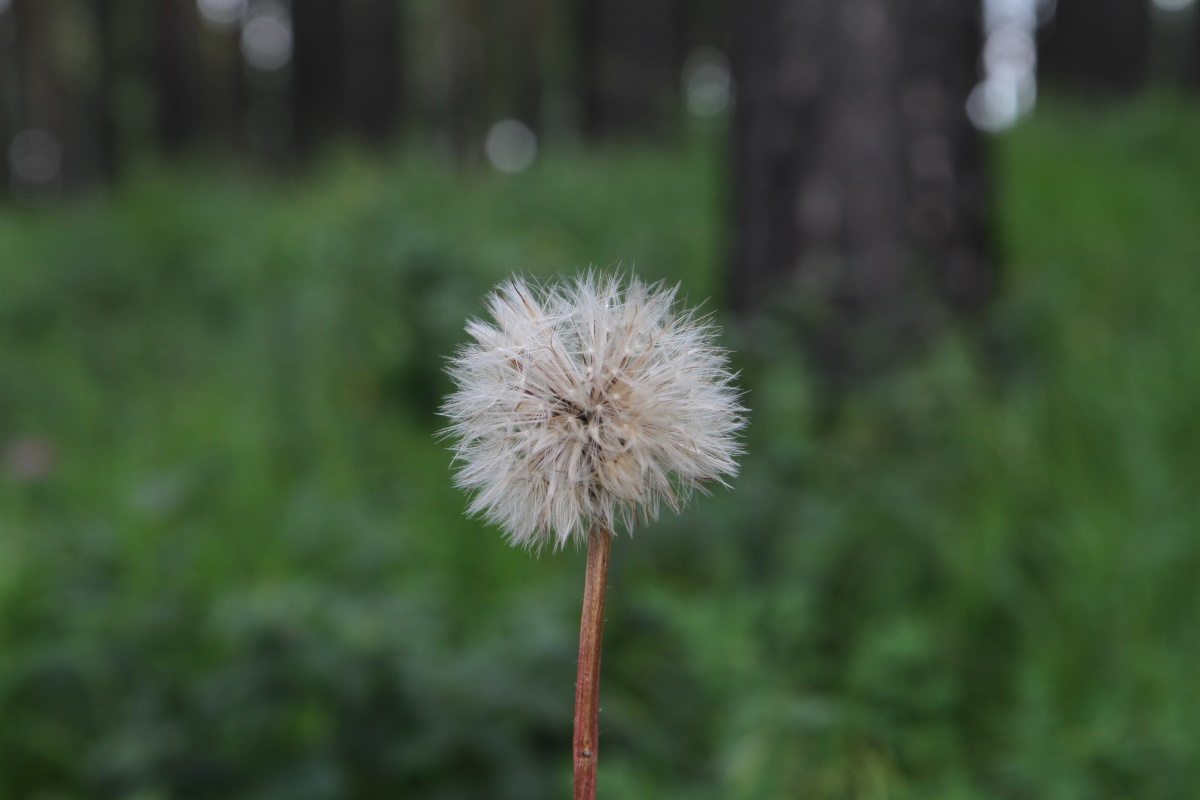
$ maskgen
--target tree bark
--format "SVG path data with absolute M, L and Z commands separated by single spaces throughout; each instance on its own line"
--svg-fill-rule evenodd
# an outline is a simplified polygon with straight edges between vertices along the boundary
M 1149 0 L 1057 0 L 1054 17 L 1041 31 L 1038 56 L 1039 81 L 1067 89 L 1095 93 L 1128 93 L 1143 87 L 1148 75 L 1151 25 Z
M 752 0 L 736 15 L 734 168 L 735 222 L 731 303 L 743 313 L 773 303 L 796 314 L 822 370 L 835 377 L 876 370 L 895 354 L 937 332 L 952 312 L 979 309 L 992 294 L 985 147 L 963 110 L 974 83 L 981 42 L 980 6 L 961 0 Z

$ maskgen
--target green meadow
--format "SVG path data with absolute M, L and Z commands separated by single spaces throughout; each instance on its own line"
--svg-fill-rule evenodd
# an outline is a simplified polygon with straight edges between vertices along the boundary
M 720 137 L 699 132 L 678 149 L 553 150 L 522 175 L 452 169 L 431 153 L 331 154 L 303 178 L 247 180 L 230 166 L 143 167 L 110 192 L 72 199 L 45 211 L 0 208 L 0 671 L 0 798 L 16 800 L 375 800 L 531 800 L 567 796 L 583 552 L 527 554 L 463 512 L 437 410 L 450 385 L 442 370 L 490 287 L 513 270 L 540 277 L 617 264 L 676 283 L 723 322 L 751 411 L 742 474 L 726 489 L 614 543 L 603 667 L 600 794 L 624 800 L 774 800 L 781 797 L 1060 800 L 1188 798 L 1200 782 L 1200 108 L 1160 96 L 1122 108 L 1053 107 L 993 142 L 1000 296 L 989 313 L 832 406 L 822 397 L 786 324 L 736 321 L 724 314 L 727 187 Z

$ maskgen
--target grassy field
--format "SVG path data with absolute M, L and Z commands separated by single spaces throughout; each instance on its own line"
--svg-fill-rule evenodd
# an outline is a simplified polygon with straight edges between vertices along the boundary
M 146 170 L 108 196 L 85 198 L 41 214 L 0 209 L 0 778 L 0 798 L 533 800 L 565 796 L 583 553 L 528 555 L 463 515 L 435 411 L 448 386 L 441 370 L 488 287 L 514 269 L 539 276 L 621 261 L 648 277 L 681 281 L 692 302 L 720 292 L 724 240 L 721 159 L 712 141 L 681 150 L 551 154 L 522 176 L 456 172 L 414 154 L 381 165 L 346 155 L 289 184 L 247 183 L 218 170 Z M 825 798 L 1187 798 L 1200 781 L 1200 238 L 1200 110 L 1160 97 L 1123 109 L 1049 111 L 995 143 L 1004 293 L 984 331 L 955 338 L 826 414 L 793 344 L 731 329 L 752 412 L 744 471 L 734 487 L 614 545 L 603 682 L 601 792 L 621 800 Z

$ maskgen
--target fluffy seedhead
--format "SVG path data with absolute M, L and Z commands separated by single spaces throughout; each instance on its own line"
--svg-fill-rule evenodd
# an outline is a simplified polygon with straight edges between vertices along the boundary
M 474 340 L 460 351 L 447 368 L 457 387 L 442 409 L 451 422 L 445 433 L 456 438 L 457 484 L 473 492 L 469 511 L 503 527 L 513 543 L 539 549 L 549 543 L 558 549 L 574 537 L 581 542 L 595 523 L 612 532 L 618 518 L 631 531 L 642 517 L 656 517 L 661 502 L 678 512 L 693 489 L 735 474 L 741 446 L 734 437 L 745 421 L 725 351 L 714 344 L 717 332 L 708 318 L 676 306 L 677 288 L 591 273 L 557 285 L 535 286 L 518 277 L 504 282 L 486 299 L 491 321 L 470 320 L 466 329 Z

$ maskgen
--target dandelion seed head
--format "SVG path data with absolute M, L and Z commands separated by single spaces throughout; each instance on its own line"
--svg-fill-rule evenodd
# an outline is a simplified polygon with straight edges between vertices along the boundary
M 677 288 L 593 272 L 569 281 L 539 287 L 515 276 L 502 284 L 485 300 L 491 320 L 469 320 L 466 329 L 474 340 L 459 352 L 447 369 L 456 386 L 441 410 L 451 423 L 444 432 L 455 439 L 456 483 L 473 493 L 468 510 L 503 528 L 513 544 L 539 549 L 583 540 L 595 523 L 615 532 L 617 522 L 632 531 L 640 519 L 656 518 L 662 503 L 678 513 L 693 491 L 735 475 L 742 448 L 735 435 L 745 422 L 726 352 L 715 344 L 717 331 L 709 319 L 676 303 Z

